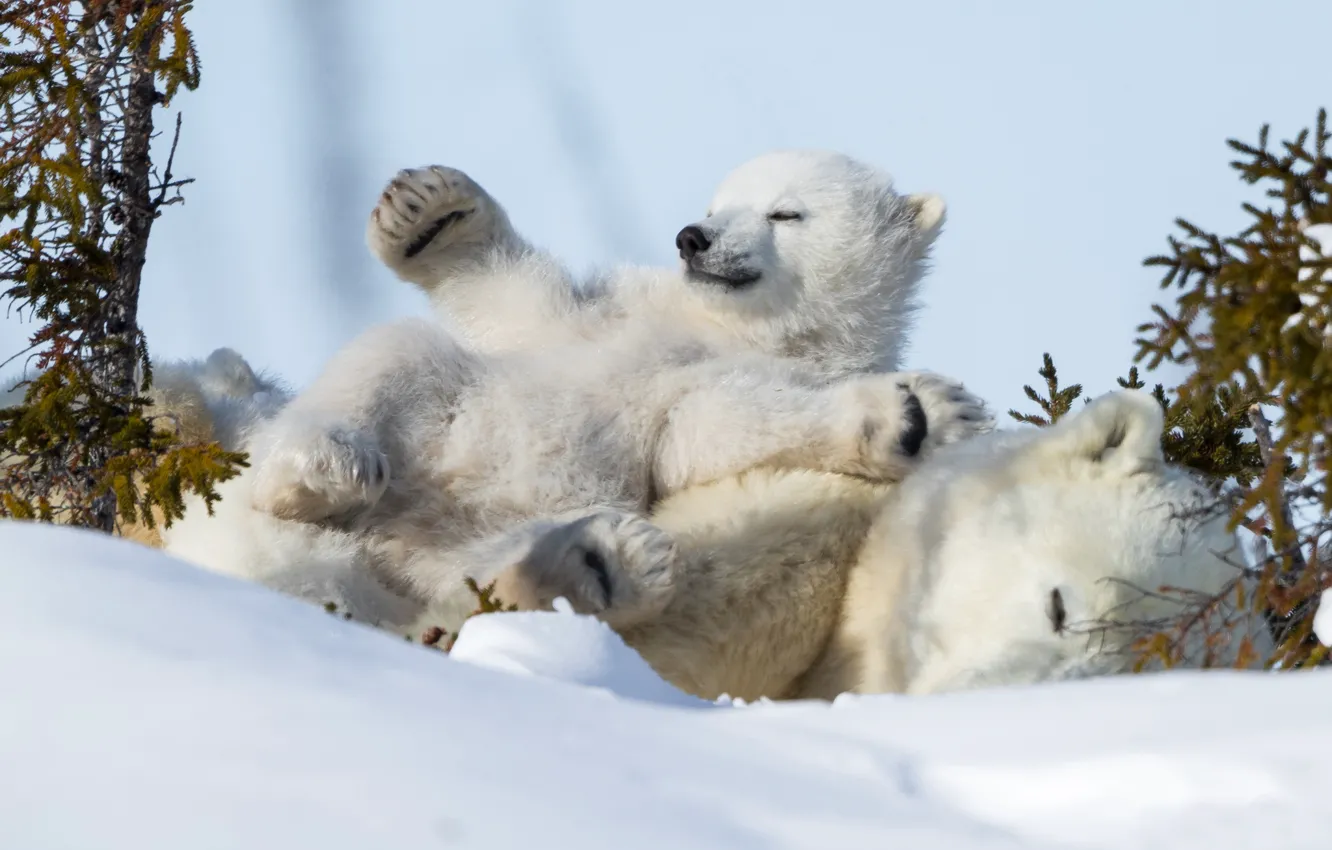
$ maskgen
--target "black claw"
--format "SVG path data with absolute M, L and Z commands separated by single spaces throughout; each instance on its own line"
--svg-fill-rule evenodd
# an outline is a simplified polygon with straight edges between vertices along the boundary
M 906 397 L 905 406 L 905 415 L 906 425 L 899 442 L 899 447 L 902 453 L 907 456 L 914 456 L 918 454 L 928 434 L 928 421 L 919 398 L 912 392 Z
M 436 221 L 431 225 L 407 247 L 404 253 L 406 258 L 412 258 L 425 249 L 434 238 L 448 226 L 461 220 L 471 213 L 471 210 L 454 210 Z
M 604 603 L 606 607 L 610 607 L 612 594 L 611 587 L 611 582 L 607 565 L 601 554 L 593 550 L 585 550 L 583 557 L 584 565 L 594 573 L 604 595 Z

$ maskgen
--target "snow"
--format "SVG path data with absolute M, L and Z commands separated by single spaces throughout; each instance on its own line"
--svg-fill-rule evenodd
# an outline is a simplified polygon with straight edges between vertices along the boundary
M 1319 605 L 1312 626 L 1314 634 L 1323 646 L 1332 646 L 1332 587 L 1323 591 L 1320 596 Z
M 626 647 L 608 626 L 594 618 L 571 615 L 554 617 L 544 613 L 522 612 L 499 616 L 475 617 L 464 623 L 451 653 L 453 660 L 510 673 L 595 688 L 624 697 L 669 705 L 704 707 L 705 702 L 682 692 L 662 680 L 640 656 Z
M 1316 250 L 1310 246 L 1301 246 L 1299 252 L 1300 260 L 1305 263 L 1311 263 L 1325 257 L 1332 257 L 1332 224 L 1318 224 L 1304 227 L 1303 234 L 1318 246 Z M 1301 269 L 1299 280 L 1306 280 L 1312 277 L 1315 270 L 1311 268 Z M 1332 275 L 1324 274 L 1323 280 L 1332 279 Z
M 1332 335 L 1332 322 L 1328 321 L 1325 309 L 1320 306 L 1324 300 L 1319 292 L 1307 290 L 1298 295 L 1304 309 L 1291 315 L 1283 325 L 1283 332 L 1314 321 L 1323 327 L 1324 335 Z M 1332 257 L 1332 224 L 1307 225 L 1302 231 L 1318 248 L 1302 245 L 1299 249 L 1299 257 L 1302 264 L 1311 264 L 1325 257 Z M 1297 280 L 1308 281 L 1312 279 L 1316 270 L 1310 266 L 1300 269 Z M 1325 272 L 1321 277 L 1319 282 L 1332 280 L 1332 272 Z
M 568 613 L 487 615 L 468 621 L 451 658 L 258 588 L 199 571 L 155 551 L 82 531 L 0 522 L 0 844 L 25 850 L 272 847 L 661 848 L 1171 848 L 1327 848 L 1331 839 L 1332 679 L 1328 674 L 1176 673 L 928 697 L 844 696 L 833 703 L 766 703 L 740 708 L 691 699 L 662 682 L 603 625 Z

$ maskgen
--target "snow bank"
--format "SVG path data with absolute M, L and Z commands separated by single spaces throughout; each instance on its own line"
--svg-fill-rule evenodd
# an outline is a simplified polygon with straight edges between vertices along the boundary
M 914 848 L 1320 848 L 1332 847 L 1332 813 L 1325 801 L 1332 784 L 1332 678 L 1325 674 L 1172 674 L 923 698 L 845 696 L 835 703 L 763 704 L 740 710 L 693 700 L 660 681 L 606 627 L 568 613 L 490 615 L 469 621 L 452 658 L 339 619 L 303 603 L 201 571 L 130 543 L 68 530 L 0 522 L 0 845 L 28 850 L 125 848 L 444 847 L 493 848 Z

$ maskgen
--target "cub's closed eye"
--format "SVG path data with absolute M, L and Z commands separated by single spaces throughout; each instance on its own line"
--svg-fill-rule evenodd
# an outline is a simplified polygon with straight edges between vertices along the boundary
M 803 214 L 792 211 L 774 211 L 767 216 L 769 220 L 775 222 L 798 221 L 803 219 Z

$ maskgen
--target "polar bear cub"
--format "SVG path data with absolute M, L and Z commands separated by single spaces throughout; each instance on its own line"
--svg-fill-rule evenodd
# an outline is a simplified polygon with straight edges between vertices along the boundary
M 1136 391 L 1110 393 L 1046 429 L 993 432 L 943 447 L 899 484 L 885 485 L 823 473 L 761 470 L 679 493 L 660 505 L 651 519 L 675 543 L 675 593 L 658 616 L 617 630 L 665 679 L 702 697 L 832 698 L 841 692 L 929 692 L 1119 672 L 1129 667 L 1125 624 L 1154 619 L 1177 609 L 1150 592 L 1164 585 L 1211 593 L 1236 576 L 1237 544 L 1207 487 L 1191 474 L 1165 463 L 1160 448 L 1163 414 L 1153 397 Z M 560 557 L 564 542 L 557 531 L 534 549 L 534 559 L 503 574 L 498 593 L 529 607 L 546 607 L 552 575 L 580 570 L 579 563 Z
M 459 172 L 434 168 L 405 172 L 389 187 L 371 221 L 372 245 L 455 312 L 473 348 L 436 323 L 413 320 L 374 328 L 336 355 L 319 378 L 248 442 L 255 464 L 231 486 L 217 518 L 189 517 L 169 534 L 168 549 L 214 569 L 326 595 L 328 582 L 308 574 L 368 576 L 404 605 L 382 606 L 331 595 L 362 619 L 401 624 L 403 612 L 454 596 L 464 575 L 484 580 L 520 560 L 553 529 L 564 528 L 582 544 L 586 610 L 622 624 L 655 614 L 671 589 L 671 543 L 640 517 L 661 496 L 759 466 L 824 470 L 884 481 L 897 480 L 933 447 L 990 427 L 983 405 L 957 384 L 926 373 L 862 374 L 895 361 L 898 342 L 862 339 L 872 328 L 903 330 L 923 260 L 943 215 L 937 199 L 899 197 L 887 177 L 836 155 L 790 154 L 759 162 L 767 179 L 729 179 L 709 216 L 693 228 L 711 242 L 682 248 L 682 272 L 614 275 L 576 287 L 548 258 L 516 238 L 500 205 Z M 809 247 L 824 237 L 869 255 L 829 257 Z M 556 330 L 523 332 L 525 317 Z
M 404 170 L 389 184 L 368 223 L 367 241 L 374 254 L 399 276 L 427 292 L 444 322 L 456 327 L 471 350 L 502 351 L 604 335 L 629 317 L 651 316 L 709 340 L 792 357 L 831 374 L 897 371 L 928 254 L 944 223 L 946 205 L 937 194 L 897 194 L 891 176 L 854 158 L 824 150 L 787 150 L 760 155 L 730 172 L 715 192 L 704 218 L 681 229 L 675 241 L 681 260 L 680 269 L 622 267 L 580 282 L 559 261 L 518 234 L 501 204 L 464 172 L 440 166 Z

